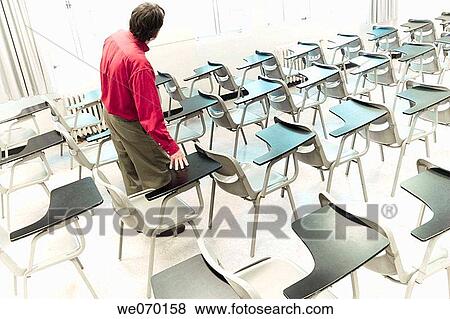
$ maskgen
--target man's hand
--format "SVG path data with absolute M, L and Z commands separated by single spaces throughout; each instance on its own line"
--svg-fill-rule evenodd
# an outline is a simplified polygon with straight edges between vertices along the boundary
M 180 169 L 181 170 L 188 166 L 189 166 L 189 164 L 184 154 L 180 149 L 179 151 L 171 156 L 170 157 L 170 164 L 169 169 L 173 169 L 177 171 Z

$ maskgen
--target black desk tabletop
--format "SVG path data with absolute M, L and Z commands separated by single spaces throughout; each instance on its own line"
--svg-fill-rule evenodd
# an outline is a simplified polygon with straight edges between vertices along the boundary
M 43 151 L 49 148 L 60 144 L 65 141 L 63 137 L 56 131 L 52 131 L 36 136 L 29 139 L 25 147 L 18 153 L 10 156 L 1 160 L 0 161 L 0 166 L 9 163 L 19 160 L 26 157 Z
M 15 116 L 0 120 L 0 125 L 5 123 L 23 118 L 44 110 L 48 109 L 49 107 L 48 103 L 39 97 L 32 97 L 30 98 L 25 98 L 20 100 L 7 102 L 7 104 L 14 104 L 14 107 L 20 108 L 20 112 Z M 3 105 L 0 105 L 0 109 Z
M 355 41 L 359 39 L 359 37 L 357 36 L 337 35 L 337 37 L 333 40 L 328 40 L 329 43 L 328 48 L 329 49 L 339 49 L 347 47 L 350 44 Z
M 448 13 L 444 13 L 439 16 L 440 17 L 434 18 L 437 20 L 443 21 L 445 24 L 450 23 L 450 12 L 446 12 Z
M 106 138 L 109 138 L 111 135 L 111 131 L 108 129 L 106 129 L 106 130 L 100 133 L 96 134 L 94 134 L 86 138 L 86 141 L 90 143 L 92 142 L 96 142 Z
M 51 191 L 50 200 L 50 204 L 47 213 L 38 221 L 22 229 L 12 232 L 10 236 L 11 241 L 13 242 L 35 234 L 69 220 L 81 214 L 102 204 L 103 200 L 92 178 L 89 177 Z
M 407 28 L 406 32 L 413 32 L 417 30 L 421 29 L 425 27 L 431 23 L 430 21 L 419 21 L 421 20 L 415 21 L 411 21 L 411 20 L 401 25 L 401 27 Z
M 311 253 L 315 263 L 313 271 L 306 277 L 284 290 L 284 295 L 291 299 L 300 299 L 309 298 L 327 288 L 355 271 L 383 251 L 389 245 L 389 241 L 377 232 L 369 227 L 356 217 L 333 205 L 323 207 L 317 211 L 294 222 L 291 227 L 307 247 Z
M 243 59 L 247 62 L 237 68 L 239 70 L 256 67 L 266 61 L 267 61 L 274 57 L 273 56 L 269 54 L 256 53 L 252 55 L 245 58 Z
M 170 122 L 193 114 L 201 111 L 218 103 L 216 99 L 209 98 L 198 95 L 194 96 L 186 99 L 180 102 L 181 107 L 182 105 L 182 110 L 178 112 L 171 112 L 171 115 L 166 117 L 166 121 Z
M 156 74 L 155 83 L 157 87 L 165 84 L 171 81 L 171 78 L 161 73 Z
M 329 69 L 321 68 L 315 65 L 313 65 L 305 69 L 299 71 L 300 75 L 306 78 L 306 81 L 298 85 L 297 84 L 297 88 L 301 89 L 313 86 L 315 86 L 321 83 L 331 77 L 338 74 L 340 72 L 336 69 L 332 68 Z
M 315 134 L 305 130 L 294 124 L 284 122 L 276 118 L 277 123 L 267 128 L 256 133 L 256 136 L 268 144 L 270 148 L 269 152 L 255 159 L 253 162 L 260 166 L 264 165 L 289 153 L 295 150 L 302 145 L 315 137 Z
M 207 157 L 206 155 L 197 152 L 186 156 L 189 163 L 188 167 L 180 171 L 171 170 L 171 182 L 167 185 L 159 189 L 153 191 L 147 194 L 146 198 L 149 202 L 159 198 L 173 193 L 182 188 L 202 179 L 220 169 L 221 165 L 217 162 Z
M 262 97 L 267 94 L 271 93 L 283 87 L 277 83 L 273 83 L 260 80 L 256 80 L 245 84 L 244 89 L 249 93 L 233 102 L 238 105 L 248 103 L 256 100 Z
M 310 52 L 316 50 L 319 46 L 316 44 L 310 43 L 312 44 L 298 43 L 296 46 L 289 49 L 290 53 L 289 55 L 284 58 L 288 60 L 299 58 L 305 56 Z
M 415 104 L 414 106 L 404 111 L 403 114 L 408 115 L 413 115 L 417 113 L 442 103 L 449 99 L 450 99 L 450 90 L 448 90 L 419 85 L 406 90 L 398 94 L 397 96 L 403 99 L 405 99 Z
M 209 75 L 214 72 L 222 68 L 224 66 L 219 66 L 209 65 L 210 64 L 194 69 L 194 75 L 191 76 L 185 79 L 185 81 L 189 81 L 203 77 Z
M 435 41 L 437 43 L 443 44 L 450 45 L 450 35 L 446 36 L 440 38 Z
M 356 132 L 362 128 L 368 125 L 387 114 L 387 111 L 378 108 L 374 106 L 369 102 L 362 101 L 358 100 L 349 100 L 342 103 L 331 108 L 330 112 L 334 114 L 340 118 L 344 121 L 344 126 L 331 132 L 330 135 L 336 138 L 340 137 L 352 132 Z
M 387 26 L 379 26 L 381 27 L 376 27 L 371 30 L 371 31 L 367 33 L 372 36 L 372 37 L 367 40 L 371 41 L 377 41 L 397 32 L 398 31 L 396 28 Z
M 403 54 L 401 58 L 398 60 L 401 62 L 405 62 L 416 59 L 417 58 L 435 49 L 431 46 L 426 46 L 413 44 L 409 43 L 405 43 L 400 47 L 392 50 L 395 52 L 398 52 Z
M 390 62 L 389 58 L 372 55 L 361 55 L 359 56 L 354 58 L 349 61 L 349 62 L 354 64 L 358 66 L 350 72 L 353 75 L 364 74 L 381 67 L 386 64 Z
M 450 229 L 450 172 L 440 168 L 432 168 L 402 183 L 401 187 L 405 190 L 428 206 L 433 211 L 433 218 L 428 222 L 412 231 L 412 235 L 419 240 L 424 242 L 442 234 Z

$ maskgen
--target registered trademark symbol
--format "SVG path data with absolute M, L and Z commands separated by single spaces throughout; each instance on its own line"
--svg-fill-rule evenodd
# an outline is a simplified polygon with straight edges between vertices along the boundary
M 394 219 L 398 214 L 398 209 L 397 205 L 393 204 L 386 204 L 381 207 L 381 212 L 384 217 L 388 219 Z

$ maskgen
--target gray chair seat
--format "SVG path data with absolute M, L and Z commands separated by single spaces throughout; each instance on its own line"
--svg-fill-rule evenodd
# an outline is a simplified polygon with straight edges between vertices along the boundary
M 335 161 L 337 158 L 339 150 L 339 144 L 335 144 L 326 140 L 322 140 L 322 145 L 326 158 L 331 162 Z M 344 158 L 354 156 L 358 155 L 358 152 L 349 148 L 344 148 L 341 158 L 342 159 L 346 159 Z
M 242 163 L 241 166 L 253 190 L 258 193 L 262 191 L 263 187 L 266 170 L 266 166 L 258 166 L 251 163 Z M 268 188 L 279 183 L 287 181 L 287 177 L 280 174 L 274 171 L 272 171 L 269 179 Z
M 195 217 L 198 216 L 195 211 L 184 202 L 175 197 L 169 200 L 166 205 L 166 209 L 164 213 L 164 228 L 156 230 L 158 234 L 159 233 L 185 223 L 189 220 L 189 216 Z M 134 197 L 130 197 L 130 201 L 133 205 L 133 207 L 140 211 L 144 216 L 145 227 L 150 230 L 154 230 L 157 229 L 161 221 L 160 207 L 162 207 L 164 198 L 160 198 L 150 202 L 146 199 L 145 195 L 146 194 Z M 124 217 L 123 220 L 127 225 L 135 225 L 142 221 L 137 221 L 133 215 L 129 217 Z
M 112 141 L 109 141 L 102 145 L 99 163 L 100 166 L 104 165 L 108 163 L 116 162 L 118 160 L 118 156 Z M 95 165 L 97 161 L 98 151 L 98 145 L 92 145 L 82 149 L 83 152 L 86 157 L 91 164 Z
M 37 159 L 28 162 L 22 165 L 19 165 L 15 168 L 12 188 L 16 189 L 40 183 L 46 181 L 49 177 L 49 173 L 44 163 L 41 160 Z M 11 169 L 5 169 L 0 175 L 0 192 L 5 193 L 10 186 Z
M 216 275 L 208 266 L 205 262 L 201 254 L 191 258 L 165 270 L 153 276 L 151 281 L 154 294 L 156 299 L 239 299 L 238 296 L 226 281 Z
M 244 126 L 250 124 L 262 122 L 264 119 L 265 121 L 265 116 L 263 115 L 256 114 L 248 110 L 247 110 L 243 124 Z M 231 116 L 234 123 L 239 124 L 241 123 L 241 121 L 244 110 L 240 108 L 235 108 L 231 110 L 230 111 L 230 116 Z
M 98 118 L 91 114 L 87 113 L 79 113 L 76 126 L 75 128 L 75 121 L 76 115 L 71 115 L 64 117 L 64 119 L 69 127 L 72 129 L 80 129 L 91 126 L 99 125 L 101 122 Z
M 32 137 L 36 136 L 37 134 L 33 129 L 24 127 L 16 127 L 18 128 L 13 128 L 10 133 L 7 131 L 0 134 L 0 146 L 4 145 L 5 146 L 11 146 L 21 144 L 26 142 Z M 10 134 L 9 142 L 8 140 L 8 134 Z
M 176 131 L 177 126 L 176 124 L 167 127 L 169 133 L 172 137 L 172 138 L 176 139 L 176 142 L 181 144 L 190 141 L 195 140 L 201 137 L 203 135 L 202 134 L 190 128 L 185 125 L 181 124 L 179 127 L 178 137 L 176 138 Z

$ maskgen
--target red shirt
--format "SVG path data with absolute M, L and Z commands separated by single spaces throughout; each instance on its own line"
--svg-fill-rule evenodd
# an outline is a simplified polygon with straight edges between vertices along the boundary
M 150 49 L 146 44 L 136 39 L 130 31 L 118 31 L 106 39 L 104 45 L 100 68 L 101 78 L 102 100 L 109 114 L 114 115 L 129 121 L 139 121 L 142 126 L 152 139 L 156 141 L 169 155 L 172 155 L 180 149 L 168 132 L 165 124 L 159 96 L 155 83 L 155 75 L 152 67 L 144 54 Z

